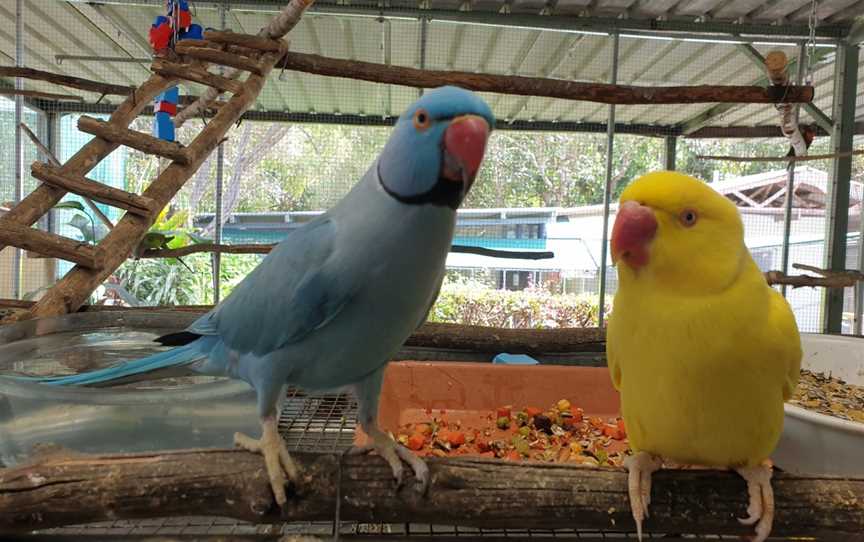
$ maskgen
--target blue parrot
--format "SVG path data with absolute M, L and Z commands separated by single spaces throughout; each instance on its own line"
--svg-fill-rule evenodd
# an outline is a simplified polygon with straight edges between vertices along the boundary
M 377 452 L 390 464 L 397 484 L 402 485 L 403 459 L 413 469 L 419 491 L 424 492 L 428 482 L 428 469 L 421 459 L 394 441 L 376 425 L 378 403 L 386 364 L 410 335 L 424 321 L 439 292 L 454 231 L 456 212 L 476 178 L 495 119 L 489 107 L 477 94 L 455 87 L 442 87 L 424 94 L 399 118 L 381 154 L 351 191 L 329 211 L 290 234 L 216 307 L 184 330 L 155 340 L 174 349 L 83 374 L 36 379 L 49 385 L 102 386 L 145 374 L 150 378 L 176 374 L 179 368 L 206 375 L 226 376 L 246 381 L 255 389 L 262 432 L 260 440 L 236 432 L 234 444 L 263 455 L 276 503 L 284 506 L 286 476 L 294 480 L 299 472 L 277 430 L 277 401 L 288 383 L 310 390 L 351 389 L 359 404 L 359 423 L 373 444 L 351 450 L 355 453 Z

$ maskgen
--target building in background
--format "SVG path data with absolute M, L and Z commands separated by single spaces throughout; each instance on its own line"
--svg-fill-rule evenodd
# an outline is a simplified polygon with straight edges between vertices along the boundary
M 571 208 L 527 208 L 459 209 L 454 244 L 494 249 L 534 252 L 551 251 L 555 256 L 545 259 L 507 259 L 467 253 L 450 253 L 446 262 L 450 271 L 498 289 L 520 290 L 533 286 L 544 287 L 556 292 L 577 294 L 597 292 L 600 283 L 603 210 L 601 204 Z M 715 182 L 710 185 L 734 201 L 739 208 L 745 227 L 745 241 L 762 271 L 780 269 L 782 253 L 786 176 L 785 168 L 774 171 Z M 823 266 L 828 176 L 824 171 L 806 166 L 796 168 L 790 246 L 790 263 Z M 222 229 L 225 243 L 276 243 L 291 231 L 318 216 L 320 211 L 300 212 L 234 213 Z M 800 288 L 786 293 L 803 329 L 818 330 L 822 289 Z M 847 255 L 850 262 L 857 262 L 857 244 L 864 185 L 853 181 L 850 196 L 850 218 Z M 616 288 L 616 274 L 607 253 L 607 292 L 613 295 Z M 196 216 L 195 226 L 203 228 L 213 220 L 212 213 Z M 609 225 L 614 221 L 617 205 L 613 205 Z M 851 288 L 847 294 L 851 306 Z

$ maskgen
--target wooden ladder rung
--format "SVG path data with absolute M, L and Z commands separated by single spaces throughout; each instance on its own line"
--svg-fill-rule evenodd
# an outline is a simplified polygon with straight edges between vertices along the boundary
M 234 45 L 266 52 L 286 52 L 287 48 L 287 43 L 283 40 L 270 39 L 264 37 L 227 31 L 208 30 L 204 32 L 205 39 L 213 42 L 230 45 Z
M 161 75 L 179 78 L 198 83 L 215 88 L 223 92 L 227 92 L 238 94 L 243 91 L 243 84 L 237 80 L 230 79 L 211 73 L 204 69 L 191 65 L 168 62 L 161 59 L 156 59 L 151 67 L 152 71 Z
M 51 233 L 14 223 L 6 223 L 0 230 L 0 243 L 20 248 L 48 256 L 70 261 L 91 269 L 98 269 L 102 267 L 104 260 L 104 254 L 101 248 Z
M 64 174 L 59 168 L 40 162 L 34 162 L 31 166 L 31 174 L 36 178 L 52 186 L 58 187 L 75 194 L 88 197 L 93 200 L 143 216 L 147 216 L 158 211 L 155 201 L 150 198 L 131 193 L 120 189 L 115 188 L 79 175 Z
M 264 71 L 258 61 L 251 58 L 207 47 L 197 47 L 184 45 L 183 40 L 176 45 L 175 50 L 179 54 L 215 64 L 232 67 L 252 73 L 256 75 L 263 75 Z
M 106 140 L 133 148 L 149 154 L 153 154 L 167 158 L 185 166 L 189 162 L 185 148 L 178 143 L 163 140 L 135 131 L 124 128 L 120 128 L 109 123 L 87 116 L 79 117 L 78 126 L 79 130 L 89 133 Z

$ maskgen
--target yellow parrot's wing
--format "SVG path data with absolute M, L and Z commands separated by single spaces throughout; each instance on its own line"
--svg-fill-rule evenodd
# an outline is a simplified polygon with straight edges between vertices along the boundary
M 619 355 L 616 351 L 616 346 L 618 342 L 616 334 L 617 328 L 614 316 L 610 316 L 608 323 L 606 334 L 606 351 L 607 365 L 609 369 L 613 384 L 616 390 L 620 391 L 621 381 L 621 368 Z
M 771 289 L 770 314 L 771 325 L 767 327 L 771 335 L 768 339 L 777 353 L 778 361 L 784 364 L 784 370 L 785 379 L 783 385 L 783 396 L 784 400 L 790 399 L 796 388 L 800 373 L 802 354 L 800 337 L 794 314 L 785 298 L 775 290 Z

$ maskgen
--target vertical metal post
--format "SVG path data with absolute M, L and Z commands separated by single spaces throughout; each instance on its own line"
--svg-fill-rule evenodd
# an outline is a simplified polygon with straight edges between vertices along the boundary
M 420 39 L 419 50 L 420 64 L 419 68 L 422 70 L 426 69 L 426 59 L 428 35 L 428 26 L 429 20 L 424 16 L 420 16 Z M 418 88 L 418 96 L 422 96 L 424 92 L 423 88 Z
M 223 178 L 224 156 L 224 143 L 220 143 L 217 148 L 217 155 L 215 187 L 215 217 L 214 238 L 213 242 L 218 245 L 222 243 L 223 201 Z M 213 303 L 217 305 L 220 301 L 221 271 L 221 252 L 213 252 L 211 256 L 211 261 L 213 288 Z M 229 8 L 225 2 L 219 5 L 220 28 L 225 31 L 227 25 L 227 12 Z
M 598 326 L 602 328 L 604 324 L 605 310 L 606 267 L 610 206 L 614 188 L 612 184 L 612 169 L 614 148 L 615 104 L 609 104 L 607 127 L 606 165 L 603 208 L 603 222 L 600 267 L 598 322 Z M 611 74 L 610 84 L 617 84 L 619 41 L 619 35 L 615 32 L 612 36 Z
M 386 18 L 382 17 L 380 21 L 382 25 L 382 61 L 385 66 L 391 65 L 392 51 L 392 30 L 390 20 Z M 392 85 L 384 84 L 385 99 L 383 109 L 386 117 L 390 117 L 392 108 Z
M 23 198 L 24 194 L 23 177 L 24 173 L 23 164 L 23 135 L 20 126 L 23 119 L 23 96 L 17 95 L 15 99 L 15 118 L 14 183 L 13 200 L 17 205 Z M 17 67 L 23 67 L 24 63 L 23 56 L 24 52 L 23 15 L 23 0 L 16 0 L 16 17 L 15 22 L 16 26 L 15 43 L 16 52 L 15 63 Z M 23 295 L 23 250 L 15 248 L 13 254 L 12 293 L 13 299 L 20 299 Z M 23 78 L 15 77 L 15 86 L 16 90 L 23 90 Z
M 56 157 L 58 156 L 58 145 L 57 141 L 59 114 L 52 111 L 46 111 L 43 115 L 39 115 L 44 119 L 39 123 L 41 133 L 37 133 L 48 149 L 51 154 Z M 53 210 L 46 214 L 44 226 L 47 231 L 55 233 L 55 215 Z
M 665 136 L 664 169 L 668 171 L 675 171 L 676 169 L 677 136 Z
M 784 209 L 784 226 L 781 253 L 781 269 L 784 274 L 788 273 L 789 260 L 790 254 L 790 246 L 792 211 L 794 200 L 794 182 L 796 162 L 792 161 L 787 163 L 787 174 L 786 193 Z M 807 68 L 805 64 L 807 59 L 806 52 L 806 42 L 801 42 L 799 46 L 797 65 L 796 84 L 800 86 Z M 800 115 L 800 107 L 795 105 L 795 120 L 797 126 Z M 785 297 L 787 290 L 787 285 L 783 284 L 781 287 L 781 293 Z
M 831 153 L 839 153 L 852 151 L 855 116 L 859 46 L 842 42 L 837 48 L 834 85 L 834 101 L 832 111 L 834 130 L 831 137 Z M 834 158 L 832 164 L 826 212 L 830 213 L 827 225 L 826 240 L 827 248 L 824 268 L 834 271 L 840 271 L 845 269 L 852 156 Z M 844 294 L 844 288 L 829 288 L 825 295 L 823 325 L 823 333 L 839 333 L 842 329 Z

